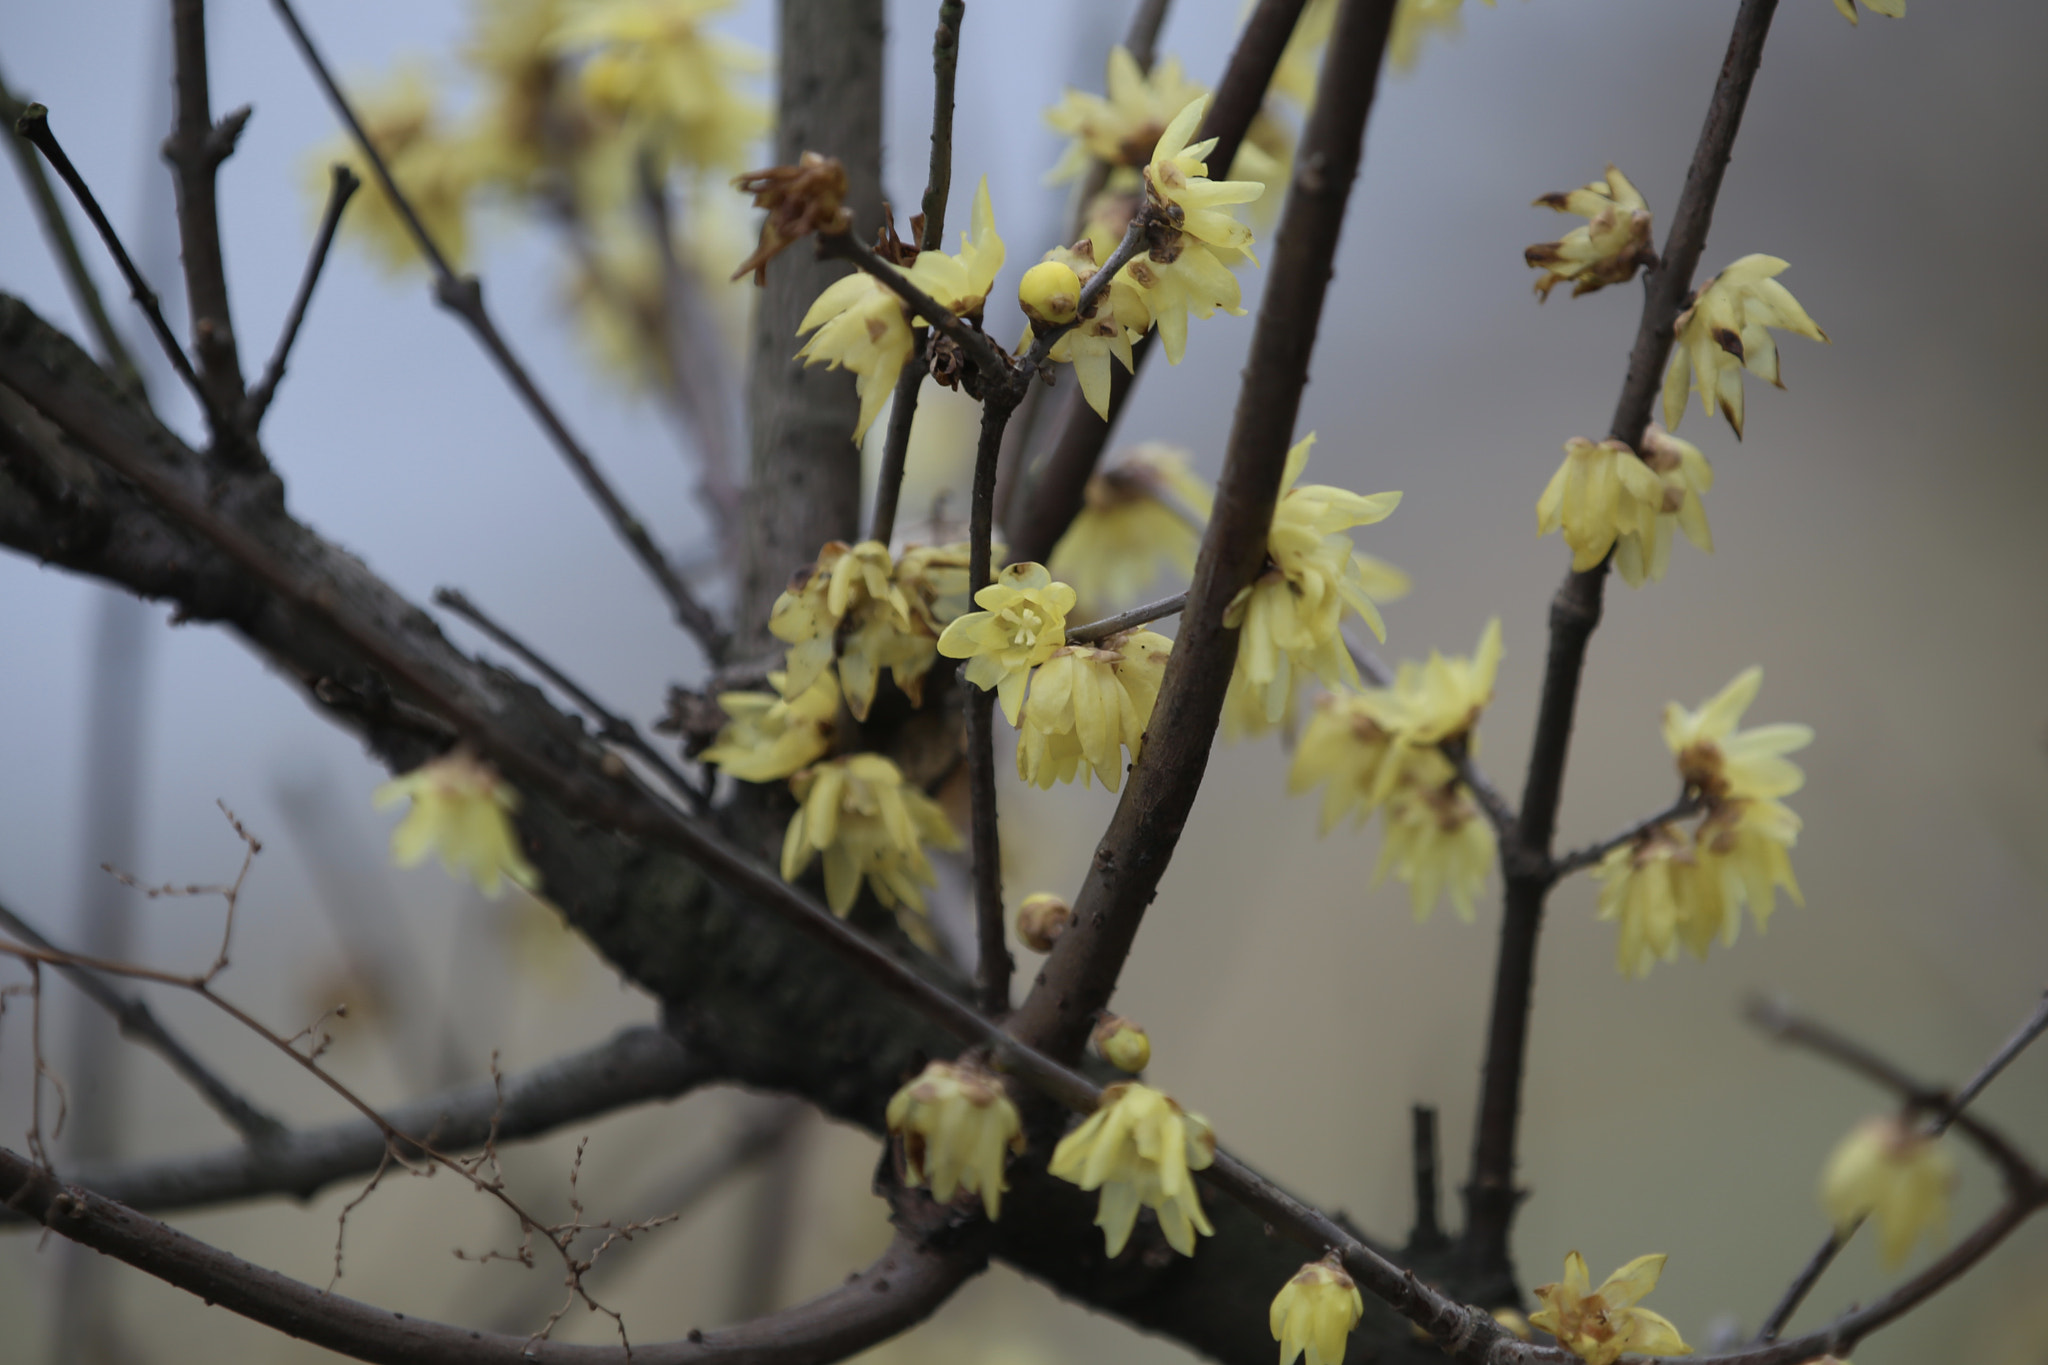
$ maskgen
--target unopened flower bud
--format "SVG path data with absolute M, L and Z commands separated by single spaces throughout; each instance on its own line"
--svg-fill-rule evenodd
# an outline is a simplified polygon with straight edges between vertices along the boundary
M 1151 1053 L 1148 1036 L 1143 1029 L 1128 1019 L 1112 1015 L 1104 1018 L 1098 1025 L 1093 1036 L 1098 1051 L 1109 1061 L 1123 1071 L 1135 1074 L 1143 1071 L 1149 1063 Z
M 1075 319 L 1081 291 L 1080 279 L 1072 267 L 1057 261 L 1043 261 L 1025 272 L 1019 286 L 1020 304 L 1027 317 L 1035 324 L 1060 324 Z
M 1020 942 L 1032 951 L 1046 953 L 1051 951 L 1055 943 L 1072 921 L 1072 910 L 1065 901 L 1049 893 L 1037 893 L 1025 898 L 1016 913 L 1016 929 Z

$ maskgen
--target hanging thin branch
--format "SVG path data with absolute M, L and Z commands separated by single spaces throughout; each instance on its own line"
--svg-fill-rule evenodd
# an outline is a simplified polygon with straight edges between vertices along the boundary
M 343 212 L 352 195 L 360 186 L 360 180 L 343 164 L 332 165 L 330 193 L 301 280 L 271 357 L 259 381 L 249 391 L 243 406 L 243 426 L 253 434 L 271 404 L 330 250 Z

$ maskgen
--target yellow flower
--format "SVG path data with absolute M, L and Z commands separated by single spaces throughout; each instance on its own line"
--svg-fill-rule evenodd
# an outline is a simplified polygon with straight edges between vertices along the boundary
M 1812 727 L 1784 722 L 1741 732 L 1734 730 L 1761 687 L 1762 669 L 1753 665 L 1695 711 L 1667 702 L 1662 733 L 1686 784 L 1712 801 L 1734 798 L 1775 798 L 1793 794 L 1803 785 L 1804 773 L 1784 755 L 1806 747 L 1814 738 Z
M 1025 272 L 1019 283 L 1019 305 L 1033 324 L 1056 325 L 1071 321 L 1076 317 L 1082 284 L 1075 268 L 1059 255 L 1063 249 L 1055 248 L 1038 264 Z
M 1645 433 L 1643 463 L 1664 483 L 1660 508 L 1650 517 L 1648 527 L 1619 535 L 1615 543 L 1614 568 L 1632 588 L 1646 579 L 1661 581 L 1668 566 L 1672 527 L 1678 526 L 1695 547 L 1710 554 L 1714 547 L 1701 496 L 1712 488 L 1714 476 L 1711 466 L 1697 447 L 1670 434 L 1653 421 Z
M 981 610 L 964 614 L 946 626 L 937 643 L 938 652 L 946 657 L 968 660 L 964 677 L 984 690 L 996 689 L 1006 720 L 1017 726 L 1030 672 L 1064 646 L 1067 615 L 1077 598 L 1071 586 L 1054 581 L 1044 566 L 1034 563 L 1008 565 L 974 598 Z
M 1689 391 L 1696 389 L 1709 416 L 1721 410 L 1738 438 L 1742 437 L 1744 416 L 1741 370 L 1746 369 L 1782 389 L 1776 344 L 1768 328 L 1787 330 L 1820 342 L 1829 339 L 1795 299 L 1774 277 L 1789 267 L 1787 261 L 1757 254 L 1743 257 L 1709 280 L 1674 324 L 1676 343 L 1662 391 L 1664 425 L 1675 431 L 1685 411 Z
M 466 141 L 451 130 L 440 113 L 431 78 L 422 70 L 407 67 L 382 87 L 362 94 L 356 106 L 369 142 L 377 148 L 392 176 L 440 251 L 458 268 L 468 252 L 468 200 L 479 185 L 482 169 Z M 381 266 L 393 273 L 424 263 L 406 223 L 352 137 L 320 147 L 308 160 L 308 183 L 321 203 L 328 197 L 330 165 L 344 163 L 364 184 L 343 219 L 343 230 L 360 241 Z
M 1046 179 L 1049 184 L 1080 177 L 1094 161 L 1113 166 L 1141 166 L 1173 116 L 1207 92 L 1201 84 L 1188 79 L 1178 58 L 1166 55 L 1148 71 L 1141 69 L 1128 49 L 1119 44 L 1108 55 L 1105 97 L 1067 88 L 1058 104 L 1045 112 L 1046 125 L 1073 139 Z
M 1097 1111 L 1060 1141 L 1049 1164 L 1049 1173 L 1089 1191 L 1101 1189 L 1096 1225 L 1104 1229 L 1107 1255 L 1115 1257 L 1126 1247 L 1140 1206 L 1154 1209 L 1170 1246 L 1184 1255 L 1194 1255 L 1196 1231 L 1213 1236 L 1190 1173 L 1212 1164 L 1216 1137 L 1205 1119 L 1185 1111 L 1168 1096 L 1141 1083 L 1129 1082 L 1105 1087 Z
M 1873 12 L 1892 18 L 1903 18 L 1905 13 L 1905 0 L 1864 0 L 1864 4 Z M 1834 0 L 1835 7 L 1853 24 L 1859 22 L 1854 0 Z
M 855 374 L 862 405 L 853 439 L 860 441 L 894 388 L 913 347 L 912 328 L 928 325 L 921 319 L 913 319 L 896 293 L 873 276 L 858 271 L 830 284 L 813 303 L 798 326 L 798 334 L 816 332 L 797 354 L 809 364 L 826 363 L 829 368 L 846 368 Z M 956 257 L 936 251 L 920 252 L 903 274 L 916 286 L 958 316 L 978 320 L 1006 251 L 996 229 L 985 176 L 974 199 L 970 231 L 962 234 L 962 250 Z
M 1037 668 L 1021 713 L 1017 758 L 1019 777 L 1044 789 L 1093 772 L 1111 792 L 1118 791 L 1123 768 L 1121 750 L 1128 749 L 1134 764 L 1140 756 L 1143 737 L 1155 705 L 1172 641 L 1149 630 L 1139 629 L 1108 637 L 1091 645 L 1060 646 Z
M 1373 599 L 1397 597 L 1408 588 L 1405 575 L 1356 551 L 1346 531 L 1381 521 L 1399 505 L 1399 492 L 1364 496 L 1326 485 L 1295 486 L 1305 467 L 1315 438 L 1312 434 L 1292 448 L 1268 537 L 1269 568 L 1255 583 L 1241 590 L 1228 606 L 1225 623 L 1241 632 L 1232 688 L 1261 698 L 1266 724 L 1278 723 L 1291 704 L 1298 668 L 1318 676 L 1327 686 L 1358 685 L 1358 674 L 1341 637 L 1341 619 L 1347 607 L 1362 617 L 1377 638 L 1384 640 L 1384 626 Z M 1251 710 L 1249 694 L 1240 705 Z
M 1544 301 L 1556 283 L 1573 281 L 1573 298 L 1633 278 L 1639 266 L 1654 266 L 1656 258 L 1652 242 L 1652 219 L 1642 196 L 1621 172 L 1610 163 L 1604 179 L 1569 192 L 1545 194 L 1532 204 L 1583 217 L 1589 221 L 1554 242 L 1532 245 L 1524 251 L 1527 265 L 1546 271 L 1535 283 L 1535 291 Z
M 1116 608 L 1136 603 L 1166 567 L 1191 576 L 1196 561 L 1201 529 L 1211 511 L 1212 495 L 1207 486 L 1189 471 L 1184 453 L 1172 447 L 1148 444 L 1138 447 L 1115 466 L 1092 477 L 1085 488 L 1084 505 L 1052 552 L 1048 567 L 1060 580 L 1074 585 L 1079 602 L 1091 608 Z
M 459 748 L 378 786 L 373 795 L 373 805 L 379 809 L 410 797 L 411 809 L 392 835 L 391 856 L 398 867 L 412 867 L 436 851 L 450 875 L 466 873 L 488 897 L 497 898 L 506 879 L 529 891 L 538 892 L 541 878 L 519 847 L 510 817 L 519 807 L 519 793 L 489 765 L 465 749 Z
M 1132 341 L 1151 327 L 1151 313 L 1141 289 L 1121 272 L 1091 303 L 1087 315 L 1059 337 L 1047 354 L 1052 361 L 1072 364 L 1085 401 L 1106 420 L 1111 389 L 1111 357 L 1121 362 L 1127 371 L 1133 369 Z M 1063 304 L 1067 319 L 1075 315 L 1081 290 L 1097 272 L 1094 243 L 1085 236 L 1071 248 L 1054 248 L 1026 277 L 1041 271 L 1059 272 L 1046 277 L 1057 281 L 1057 288 L 1042 300 L 1048 304 Z M 1026 298 L 1027 329 L 1018 350 L 1025 350 L 1034 344 L 1037 326 L 1066 320 L 1043 314 L 1035 303 Z M 1061 293 L 1069 276 L 1074 281 L 1071 296 Z
M 1019 1114 L 995 1075 L 972 1063 L 935 1061 L 891 1098 L 886 1113 L 887 1129 L 902 1140 L 906 1184 L 914 1188 L 928 1184 L 937 1203 L 950 1203 L 957 1192 L 980 1193 L 988 1218 L 999 1218 L 1001 1192 L 1008 1188 L 1004 1179 L 1005 1147 L 1020 1154 L 1027 1148 Z
M 1376 885 L 1390 869 L 1410 888 L 1414 917 L 1419 924 L 1430 916 L 1440 895 L 1448 895 L 1459 918 L 1468 924 L 1474 919 L 1476 894 L 1482 889 L 1496 856 L 1496 840 L 1491 824 L 1483 817 L 1469 791 L 1456 778 L 1447 760 L 1430 750 L 1424 755 L 1441 769 L 1440 780 L 1422 780 L 1403 785 L 1389 798 L 1383 813 L 1383 840 L 1373 879 Z
M 1672 1323 L 1653 1311 L 1633 1306 L 1656 1286 L 1666 1259 L 1663 1253 L 1636 1258 L 1609 1277 L 1596 1292 L 1589 1293 L 1590 1279 L 1585 1261 L 1576 1250 L 1568 1255 L 1563 1281 L 1538 1287 L 1534 1292 L 1545 1308 L 1529 1317 L 1530 1324 L 1551 1333 L 1561 1346 L 1593 1365 L 1610 1365 L 1624 1353 L 1651 1355 L 1683 1355 L 1692 1353 Z
M 1403 660 L 1390 687 L 1370 690 L 1365 694 L 1379 709 L 1381 724 L 1408 746 L 1427 749 L 1469 736 L 1492 697 L 1503 648 L 1499 617 L 1489 619 L 1472 658 L 1448 657 L 1433 649 L 1426 664 Z
M 1304 1365 L 1341 1365 L 1351 1331 L 1363 1315 L 1363 1300 L 1352 1279 L 1333 1258 L 1304 1265 L 1274 1298 L 1269 1315 L 1271 1333 L 1280 1344 L 1279 1365 L 1290 1365 L 1296 1358 L 1305 1356 Z
M 564 0 L 484 0 L 473 7 L 474 31 L 463 53 L 464 61 L 481 79 L 483 85 L 474 143 L 490 180 L 523 189 L 550 151 L 549 140 L 562 132 L 549 122 L 559 112 L 564 83 L 559 80 L 559 63 L 547 40 L 561 22 Z
M 877 754 L 860 753 L 820 763 L 795 775 L 790 785 L 800 804 L 786 831 L 781 862 L 783 879 L 794 882 L 822 853 L 827 903 L 837 915 L 846 916 L 857 899 L 863 878 L 882 904 L 899 910 L 899 921 L 914 938 L 929 937 L 921 921 L 900 913 L 903 907 L 920 915 L 925 909 L 921 886 L 936 882 L 923 845 L 954 849 L 962 842 L 938 805 L 905 778 L 892 760 Z
M 1952 1157 L 1939 1140 L 1926 1137 L 1898 1117 L 1881 1117 L 1868 1120 L 1850 1132 L 1829 1156 L 1822 1175 L 1820 1198 L 1839 1235 L 1844 1235 L 1866 1216 L 1875 1221 L 1881 1256 L 1887 1267 L 1899 1264 L 1924 1232 L 1939 1239 L 1946 1224 L 1949 1196 L 1956 1180 Z
M 1552 477 L 1536 505 L 1539 537 L 1560 529 L 1573 552 L 1573 570 L 1583 572 L 1599 566 L 1621 537 L 1654 534 L 1654 524 L 1665 504 L 1667 484 L 1623 442 L 1610 439 L 1596 444 L 1574 437 L 1565 444 L 1566 458 Z
M 1289 776 L 1289 791 L 1297 795 L 1319 784 L 1324 786 L 1320 831 L 1326 835 L 1345 815 L 1354 811 L 1361 824 L 1380 806 L 1394 785 L 1394 775 L 1383 777 L 1394 737 L 1379 725 L 1374 714 L 1379 708 L 1362 694 L 1348 691 L 1321 695 L 1294 751 Z
M 1441 30 L 1451 35 L 1459 32 L 1462 0 L 1399 0 L 1388 42 L 1389 56 L 1396 69 L 1404 71 L 1413 68 L 1424 40 L 1430 33 Z M 1485 0 L 1490 8 L 1495 0 Z
M 1701 860 L 1718 874 L 1730 918 L 1724 929 L 1727 942 L 1733 943 L 1742 905 L 1747 902 L 1761 932 L 1775 908 L 1775 889 L 1782 886 L 1796 905 L 1804 903 L 1787 854 L 1803 824 L 1797 814 L 1779 802 L 1767 799 L 1729 799 L 1715 802 L 1696 834 Z M 1704 958 L 1704 947 L 1695 945 L 1695 952 Z M 1711 937 L 1711 929 L 1701 930 L 1705 937 Z
M 1143 1029 L 1131 1021 L 1120 1016 L 1110 1015 L 1104 1017 L 1093 1032 L 1093 1041 L 1101 1055 L 1122 1071 L 1134 1074 L 1142 1072 L 1149 1063 L 1151 1055 L 1149 1037 Z
M 731 0 L 584 0 L 572 7 L 547 42 L 551 50 L 562 56 L 583 56 L 578 85 L 589 104 L 634 131 L 636 145 L 656 136 L 661 149 L 693 166 L 737 171 L 746 163 L 750 146 L 769 126 L 766 106 L 737 92 L 732 78 L 762 69 L 762 57 L 751 49 L 707 32 L 706 20 L 731 7 Z
M 1053 894 L 1040 892 L 1027 896 L 1020 905 L 1016 915 L 1017 936 L 1022 944 L 1034 952 L 1048 953 L 1072 922 L 1072 910 L 1065 900 Z
M 1692 841 L 1672 826 L 1658 826 L 1635 840 L 1611 850 L 1592 874 L 1601 884 L 1598 919 L 1618 923 L 1617 970 L 1627 977 L 1645 978 L 1658 960 L 1674 961 L 1682 930 L 1700 958 L 1728 916 L 1717 871 L 1703 867 Z
M 824 546 L 816 563 L 776 599 L 769 622 L 770 633 L 792 646 L 786 653 L 788 694 L 802 697 L 835 661 L 846 705 L 857 720 L 866 720 L 882 669 L 886 667 L 914 705 L 921 703 L 923 680 L 935 661 L 938 629 L 926 598 L 898 583 L 887 547 L 870 540 L 851 547 L 836 541 Z
M 822 672 L 805 692 L 789 696 L 786 672 L 771 672 L 767 677 L 775 692 L 736 691 L 721 694 L 717 700 L 731 720 L 698 759 L 717 766 L 741 781 L 763 783 L 784 779 L 830 752 L 836 733 L 841 694 L 834 674 Z

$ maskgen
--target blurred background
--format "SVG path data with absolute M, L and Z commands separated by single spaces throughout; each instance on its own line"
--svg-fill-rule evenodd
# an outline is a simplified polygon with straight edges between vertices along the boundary
M 1601 1273 L 1645 1250 L 1671 1254 L 1655 1303 L 1700 1347 L 1726 1322 L 1753 1326 L 1825 1229 L 1813 1187 L 1834 1140 L 1888 1099 L 1817 1059 L 1772 1047 L 1738 1018 L 1746 992 L 1775 991 L 1932 1079 L 1971 1072 L 2048 985 L 2048 556 L 2038 402 L 2048 291 L 2040 268 L 2048 13 L 2025 0 L 1936 5 L 1850 27 L 1826 0 L 1784 0 L 1702 267 L 1766 251 L 1834 344 L 1785 343 L 1786 392 L 1751 381 L 1746 443 L 1694 408 L 1682 430 L 1716 462 L 1711 559 L 1680 544 L 1662 585 L 1613 588 L 1589 661 L 1559 843 L 1581 845 L 1664 805 L 1672 783 L 1657 724 L 1665 700 L 1698 704 L 1751 662 L 1766 671 L 1750 720 L 1812 723 L 1796 866 L 1808 901 L 1727 949 L 1624 981 L 1584 878 L 1557 891 L 1542 952 L 1527 1094 L 1518 1256 L 1527 1283 L 1551 1281 L 1574 1247 Z M 134 899 L 97 869 L 109 860 L 148 881 L 226 881 L 242 855 L 216 800 L 262 837 L 223 989 L 287 1034 L 346 999 L 331 1065 L 379 1103 L 543 1061 L 656 1012 L 532 902 L 486 902 L 436 869 L 388 870 L 376 768 L 233 639 L 11 555 L 0 560 L 0 900 L 63 939 L 126 922 L 131 957 L 197 968 L 215 951 L 219 901 Z M 1621 165 L 1665 224 L 1719 63 L 1734 1 L 1502 0 L 1383 85 L 1299 429 L 1320 432 L 1311 478 L 1407 498 L 1360 546 L 1412 573 L 1416 590 L 1388 610 L 1390 658 L 1469 651 L 1489 615 L 1503 618 L 1507 652 L 1481 758 L 1502 786 L 1518 790 L 1561 544 L 1535 538 L 1532 506 L 1568 437 L 1604 435 L 1640 305 L 1634 287 L 1537 306 L 1520 250 L 1573 225 L 1526 203 Z M 1376 833 L 1315 834 L 1315 798 L 1284 799 L 1287 754 L 1271 739 L 1221 750 L 1118 999 L 1153 1035 L 1156 1078 L 1274 1177 L 1390 1240 L 1409 1227 L 1408 1105 L 1439 1105 L 1451 1171 L 1464 1167 L 1499 907 L 1413 924 L 1404 887 L 1369 887 Z M 410 275 L 343 248 L 329 266 L 266 435 L 296 512 L 415 598 L 455 584 L 624 710 L 651 719 L 670 682 L 699 683 L 704 666 L 482 355 Z M 810 1295 L 866 1262 L 887 1239 L 867 1134 L 804 1120 L 780 1152 L 626 1249 L 597 1288 L 646 1342 Z M 155 151 L 169 124 L 165 8 L 134 0 L 0 6 L 0 69 L 54 124 L 183 330 L 169 178 Z M 964 27 L 952 223 L 985 173 L 1010 251 L 989 328 L 1012 334 L 1016 272 L 1055 241 L 1066 192 L 1040 184 L 1061 143 L 1038 119 L 1065 84 L 1097 91 L 1127 3 L 972 5 Z M 210 7 L 214 106 L 257 111 L 220 183 L 228 265 L 247 366 L 265 353 L 300 273 L 332 118 L 266 5 Z M 607 371 L 565 302 L 560 241 L 510 215 L 481 223 L 475 254 L 499 317 L 613 477 L 684 558 L 713 561 L 688 461 L 662 412 Z M 394 1179 L 349 1217 L 342 1293 L 439 1320 L 531 1331 L 561 1299 L 557 1270 L 455 1260 L 517 1240 L 498 1207 L 449 1180 Z M 59 1242 L 0 1235 L 0 1358 L 72 1361 L 84 1304 L 124 1362 L 332 1359 Z M 593 1217 L 651 1217 L 678 1173 L 761 1121 L 770 1102 L 722 1090 L 600 1121 L 506 1153 L 514 1189 L 540 1209 L 565 1208 L 573 1151 L 588 1136 L 579 1189 Z M 2048 1362 L 2048 1225 L 2037 1219 L 1965 1282 L 1856 1352 L 1859 1364 Z M 75 994 L 50 989 L 50 1057 L 99 1056 L 98 1072 L 69 1076 L 77 1126 L 56 1154 L 165 1155 L 227 1146 L 234 1136 L 149 1054 L 82 1043 Z M 1161 1360 L 1181 1354 L 995 1269 L 879 1360 Z M 1179 443 L 1213 477 L 1251 319 L 1198 322 L 1183 366 L 1151 368 L 1118 437 Z M 370 81 L 409 57 L 451 73 L 471 20 L 461 0 L 329 0 L 304 12 L 346 80 Z M 1075 888 L 1113 797 L 1005 787 L 1011 896 Z M 175 1220 L 243 1256 L 324 1284 L 346 1189 Z M 343 1118 L 339 1102 L 193 1000 L 162 992 L 152 1006 L 272 1110 L 302 1124 Z M 891 3 L 886 184 L 900 206 L 924 184 L 931 4 Z M 15 176 L 0 176 L 0 285 L 83 336 Z M 927 398 L 905 512 L 964 489 L 964 412 Z M 1238 20 L 1237 0 L 1175 0 L 1160 45 L 1206 82 L 1220 73 Z M 2048 1152 L 2048 1051 L 2017 1064 L 1980 1105 L 2037 1153 Z M 0 1140 L 19 1149 L 30 1119 L 27 1010 L 12 1000 L 0 1025 Z M 1796 1323 L 1813 1324 L 1888 1284 L 1867 1237 L 1845 1254 Z M 1992 1206 L 1995 1176 L 1965 1150 L 1956 1227 Z M 746 0 L 717 26 L 765 52 L 773 8 Z M 92 244 L 86 254 L 125 327 L 133 312 Z M 605 1341 L 610 1323 L 576 1311 L 556 1335 Z M 161 379 L 159 404 L 189 434 L 197 417 Z

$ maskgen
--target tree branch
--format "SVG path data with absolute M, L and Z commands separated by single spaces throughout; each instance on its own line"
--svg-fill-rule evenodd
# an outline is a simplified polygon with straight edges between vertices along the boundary
M 1223 625 L 1227 605 L 1267 562 L 1266 542 L 1362 143 L 1394 7 L 1393 0 L 1347 0 L 1337 20 L 1324 67 L 1344 76 L 1322 82 L 1285 208 L 1210 520 L 1145 747 L 1075 903 L 1074 921 L 1055 946 L 1012 1026 L 1015 1035 L 1063 1059 L 1077 1056 L 1097 1013 L 1107 1004 L 1143 917 L 1178 841 L 1205 769 L 1236 655 L 1238 632 Z
M 1682 791 L 1671 805 L 1656 814 L 1637 821 L 1619 833 L 1554 859 L 1550 868 L 1552 880 L 1559 880 L 1582 869 L 1598 865 L 1615 849 L 1639 839 L 1659 827 L 1698 813 L 1704 808 L 1703 798 Z
M 994 690 L 969 684 L 964 689 L 968 723 L 967 751 L 971 810 L 971 853 L 978 954 L 977 983 L 981 1011 L 994 1020 L 1009 1012 L 1014 961 L 1007 944 L 1002 888 L 994 744 Z M 971 491 L 969 548 L 970 598 L 976 597 L 991 581 L 994 487 L 1004 428 L 1018 401 L 1009 388 L 991 388 L 984 393 L 983 417 Z
M 1570 573 L 1551 604 L 1549 648 L 1530 758 L 1514 838 L 1504 852 L 1507 888 L 1466 1201 L 1465 1252 L 1476 1271 L 1496 1277 L 1504 1290 L 1515 1289 L 1507 1239 L 1520 1196 L 1515 1185 L 1517 1134 L 1536 953 L 1549 879 L 1550 854 L 1587 642 L 1600 619 L 1607 567 L 1604 562 L 1590 571 Z M 1647 277 L 1637 337 L 1611 429 L 1612 436 L 1639 450 L 1673 338 L 1671 330 L 1689 289 L 1778 0 L 1743 0 L 1658 268 Z
M 496 327 L 483 302 L 481 282 L 476 276 L 458 276 L 426 229 L 411 204 L 395 182 L 382 155 L 368 137 L 360 121 L 297 16 L 289 0 L 271 0 L 294 41 L 434 271 L 436 301 L 462 318 L 531 412 L 615 530 L 666 597 L 677 622 L 691 633 L 714 663 L 724 656 L 727 633 L 696 597 L 635 514 L 631 512 L 551 404 Z M 197 0 L 178 0 L 178 4 L 197 4 Z
M 1185 608 L 1188 593 L 1182 592 L 1099 620 L 1069 629 L 1066 633 L 1067 644 L 1091 644 L 1097 641 L 1182 612 Z
M 302 324 L 347 203 L 362 183 L 344 164 L 332 165 L 330 194 L 298 288 L 271 357 L 258 383 L 250 389 L 243 406 L 243 427 L 254 433 L 275 396 L 275 391 L 284 374 L 289 353 Z
M 267 1142 L 286 1132 L 283 1124 L 248 1101 L 159 1021 L 142 997 L 120 991 L 98 972 L 65 961 L 51 964 L 84 995 L 116 1021 L 121 1035 L 153 1050 L 250 1144 Z M 68 953 L 7 907 L 0 904 L 0 926 L 30 947 L 69 957 Z

